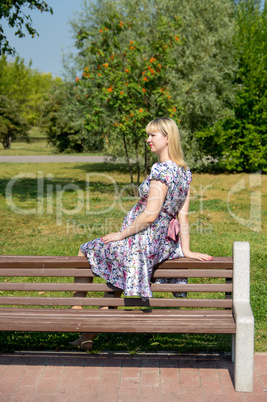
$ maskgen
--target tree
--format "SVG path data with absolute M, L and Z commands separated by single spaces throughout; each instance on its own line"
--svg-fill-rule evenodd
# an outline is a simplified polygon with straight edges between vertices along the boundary
M 131 176 L 131 182 L 134 190 L 134 184 L 132 164 L 134 158 L 137 169 L 137 187 L 139 183 L 141 168 L 141 159 L 143 155 L 146 168 L 148 164 L 146 151 L 144 127 L 155 115 L 177 115 L 178 102 L 172 99 L 168 85 L 168 71 L 175 67 L 171 54 L 172 50 L 179 45 L 179 20 L 176 16 L 169 20 L 160 14 L 154 14 L 153 30 L 147 38 L 146 46 L 143 42 L 142 33 L 134 30 L 134 22 L 130 13 L 126 15 L 116 10 L 111 10 L 108 14 L 106 20 L 89 31 L 80 30 L 77 37 L 77 45 L 90 61 L 89 67 L 85 66 L 81 79 L 76 78 L 78 90 L 77 101 L 87 110 L 85 117 L 85 128 L 88 134 L 100 128 L 105 139 L 105 148 L 108 155 L 126 157 Z M 90 38 L 90 45 L 88 48 L 88 38 Z
M 0 21 L 2 18 L 8 21 L 9 26 L 16 29 L 15 35 L 18 35 L 20 38 L 25 36 L 23 30 L 23 24 L 28 32 L 33 38 L 35 35 L 39 35 L 35 28 L 32 25 L 32 21 L 31 17 L 23 12 L 22 9 L 23 6 L 27 6 L 30 10 L 37 9 L 43 12 L 49 12 L 53 15 L 53 10 L 48 5 L 45 1 L 29 0 L 1 0 L 0 5 Z M 6 36 L 5 36 L 3 27 L 0 24 L 0 54 L 15 54 L 15 49 L 10 47 L 9 42 Z
M 38 124 L 42 111 L 45 98 L 51 91 L 52 85 L 56 86 L 62 81 L 58 78 L 54 78 L 49 74 L 44 74 L 32 69 L 31 68 L 31 64 L 25 65 L 24 60 L 18 56 L 12 61 L 8 62 L 6 57 L 4 54 L 0 59 L 0 73 L 1 77 L 0 86 L 0 95 L 9 102 L 8 105 L 16 105 L 16 113 L 20 115 L 21 121 L 26 122 L 28 127 Z M 16 137 L 11 135 L 9 138 L 9 142 L 8 146 L 10 147 L 11 141 Z M 19 122 L 19 128 L 21 127 L 20 120 L 13 120 L 15 126 L 15 121 Z M 15 130 L 17 135 L 21 130 Z
M 218 160 L 218 166 L 231 171 L 255 171 L 260 170 L 267 171 L 267 163 L 266 159 L 267 151 L 267 57 L 267 8 L 261 10 L 260 2 L 256 0 L 245 0 L 238 3 L 236 13 L 236 24 L 234 40 L 235 51 L 238 67 L 233 83 L 238 89 L 237 95 L 233 104 L 234 115 L 220 121 L 213 127 L 198 134 L 202 141 L 203 150 Z
M 0 141 L 5 149 L 10 148 L 10 144 L 18 135 L 23 136 L 27 138 L 27 134 L 29 127 L 26 121 L 20 116 L 16 102 L 11 100 L 4 96 L 0 95 Z
M 61 82 L 55 82 L 51 88 L 50 92 L 44 96 L 39 123 L 40 126 L 47 135 L 48 142 L 56 148 L 58 152 L 82 152 L 84 149 L 83 143 L 84 141 L 83 137 L 84 127 L 83 116 L 77 109 L 74 99 L 75 99 L 75 89 L 72 84 Z
M 134 0 L 130 2 L 125 0 L 102 0 L 96 3 L 85 1 L 81 15 L 72 22 L 79 52 L 74 60 L 76 70 L 84 73 L 77 85 L 80 90 L 78 101 L 82 109 L 88 103 L 86 123 L 88 134 L 102 135 L 105 139 L 105 151 L 121 156 L 121 151 L 126 149 L 122 142 L 124 134 L 129 150 L 129 159 L 136 158 L 136 140 L 141 165 L 145 155 L 145 146 L 141 151 L 141 140 L 146 122 L 153 117 L 172 114 L 177 122 L 181 119 L 180 126 L 187 161 L 194 167 L 199 167 L 205 162 L 195 134 L 199 129 L 210 127 L 224 117 L 231 115 L 230 105 L 234 98 L 232 84 L 235 68 L 235 62 L 230 46 L 234 31 L 234 9 L 232 0 L 197 0 L 193 2 L 170 0 Z M 156 74 L 148 83 L 143 81 L 142 74 L 146 69 L 150 75 L 149 66 Z M 159 74 L 148 61 L 154 57 L 162 67 Z M 166 52 L 156 56 L 158 50 L 163 44 L 169 46 Z M 120 118 L 122 108 L 128 118 L 127 122 Z M 136 111 L 142 109 L 144 114 L 131 115 L 133 109 Z M 172 45 L 168 45 L 172 36 Z M 159 90 L 164 87 L 164 94 Z M 135 138 L 135 144 L 130 138 Z

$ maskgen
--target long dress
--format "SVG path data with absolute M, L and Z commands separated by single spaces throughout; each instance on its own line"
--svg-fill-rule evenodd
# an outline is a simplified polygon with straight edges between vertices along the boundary
M 151 180 L 158 180 L 164 183 L 168 186 L 167 194 L 164 201 L 163 206 L 156 220 L 147 228 L 120 241 L 105 243 L 99 238 L 90 241 L 82 244 L 81 250 L 87 258 L 93 272 L 104 279 L 109 283 L 123 290 L 125 296 L 139 296 L 145 299 L 152 297 L 150 285 L 150 281 L 154 265 L 164 260 L 183 257 L 180 239 L 178 242 L 168 237 L 169 224 L 173 216 L 177 214 L 182 207 L 186 198 L 192 177 L 190 170 L 176 165 L 173 161 L 167 161 L 162 163 L 156 163 L 152 166 L 151 173 L 140 186 L 139 190 L 140 196 L 143 200 L 147 198 Z M 145 207 L 144 203 L 137 202 L 124 218 L 121 231 L 131 224 L 140 213 L 144 211 Z M 173 279 L 172 283 L 182 282 L 181 281 Z

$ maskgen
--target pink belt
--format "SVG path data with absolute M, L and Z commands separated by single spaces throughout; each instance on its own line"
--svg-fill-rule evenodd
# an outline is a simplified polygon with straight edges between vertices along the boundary
M 172 218 L 169 223 L 168 232 L 168 233 L 167 237 L 177 242 L 179 241 L 179 237 L 180 225 L 176 217 L 170 213 L 164 208 L 162 208 L 162 212 L 164 212 Z M 147 204 L 147 199 L 145 198 L 141 198 L 138 202 L 138 204 L 145 205 Z

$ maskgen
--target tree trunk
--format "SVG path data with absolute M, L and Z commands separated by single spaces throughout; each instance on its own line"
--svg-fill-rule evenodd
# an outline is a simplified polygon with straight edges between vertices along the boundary
M 137 186 L 139 189 L 140 181 L 140 164 L 139 160 L 138 147 L 138 142 L 136 139 L 135 144 L 135 149 L 136 157 L 137 173 Z
M 131 182 L 133 193 L 135 197 L 136 195 L 136 190 L 133 179 L 133 173 L 131 161 L 129 157 L 127 145 L 126 141 L 125 134 L 123 134 L 123 138 L 125 153 L 126 157 L 130 172 Z

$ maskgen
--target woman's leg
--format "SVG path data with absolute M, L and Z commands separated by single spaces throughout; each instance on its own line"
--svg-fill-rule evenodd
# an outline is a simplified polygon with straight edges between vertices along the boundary
M 75 277 L 74 279 L 74 283 L 91 283 L 93 282 L 93 278 L 91 277 Z M 73 297 L 86 297 L 87 293 L 86 291 L 76 291 L 75 293 L 74 291 Z M 82 257 L 86 258 L 85 256 L 79 248 L 78 256 L 82 256 Z M 82 309 L 82 306 L 78 306 L 76 305 L 71 307 L 73 309 Z
M 75 346 L 80 347 L 86 350 L 90 350 L 92 348 L 93 344 L 93 340 L 97 334 L 98 333 L 82 333 L 79 338 L 72 342 L 69 343 L 73 346 Z M 74 283 L 92 283 L 93 281 L 93 277 L 75 277 L 74 279 Z M 75 291 L 73 295 L 74 299 L 75 297 L 77 298 L 86 297 L 87 293 L 86 291 Z M 84 307 L 75 305 L 70 308 L 72 309 L 81 309 Z M 81 250 L 79 250 L 78 255 L 79 256 L 86 258 L 84 254 L 83 254 Z
M 80 347 L 86 350 L 88 350 L 92 349 L 94 337 L 98 334 L 96 333 L 82 333 L 80 337 L 74 341 L 69 343 L 71 344 L 71 345 Z M 91 283 L 93 282 L 93 278 L 85 277 L 75 277 L 74 280 L 75 283 Z M 119 291 L 110 292 L 106 292 L 104 293 L 104 297 L 120 297 L 123 292 L 122 290 L 117 290 Z M 87 293 L 86 291 L 76 291 L 73 296 L 74 297 L 86 297 Z M 75 309 L 82 309 L 82 306 L 73 306 L 70 308 Z M 78 255 L 79 256 L 83 256 L 85 257 L 81 250 L 79 250 Z M 108 309 L 108 307 L 100 307 L 100 309 Z M 114 306 L 115 309 L 118 306 Z

